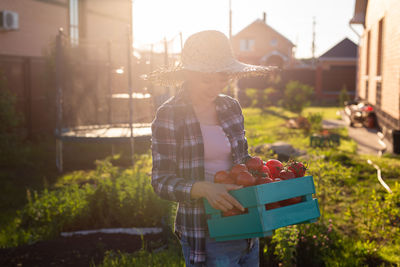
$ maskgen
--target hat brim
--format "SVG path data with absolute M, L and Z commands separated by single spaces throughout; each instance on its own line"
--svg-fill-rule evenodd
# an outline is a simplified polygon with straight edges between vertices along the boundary
M 206 73 L 225 73 L 229 75 L 233 79 L 238 79 L 248 77 L 263 76 L 267 76 L 275 74 L 280 71 L 280 68 L 275 66 L 265 66 L 246 64 L 235 60 L 227 66 L 216 69 L 199 69 L 194 66 L 184 66 L 180 65 L 171 67 L 161 68 L 154 71 L 146 75 L 140 76 L 145 80 L 158 85 L 165 86 L 177 86 L 181 85 L 184 81 L 185 77 L 184 73 L 188 71 Z

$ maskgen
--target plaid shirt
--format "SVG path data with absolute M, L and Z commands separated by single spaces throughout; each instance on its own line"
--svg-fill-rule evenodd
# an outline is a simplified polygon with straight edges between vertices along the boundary
M 190 262 L 204 262 L 206 258 L 205 249 L 205 238 L 208 234 L 207 222 L 202 200 L 192 200 L 190 194 L 192 186 L 195 182 L 204 180 L 204 147 L 200 125 L 194 112 L 189 95 L 186 90 L 181 90 L 177 95 L 171 98 L 158 109 L 152 125 L 152 157 L 153 161 L 152 176 L 152 185 L 156 193 L 162 198 L 179 203 L 175 223 L 175 231 L 178 237 L 185 237 L 188 241 L 191 248 L 190 257 Z M 219 95 L 215 101 L 218 119 L 231 144 L 233 164 L 242 163 L 248 156 L 248 147 L 243 124 L 244 120 L 240 106 L 237 100 L 225 95 Z

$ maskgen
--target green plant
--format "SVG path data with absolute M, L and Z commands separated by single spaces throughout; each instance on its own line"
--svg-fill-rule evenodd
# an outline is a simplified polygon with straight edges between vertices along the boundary
M 284 267 L 288 266 L 292 266 L 296 265 L 296 247 L 298 243 L 298 230 L 297 226 L 290 226 L 282 228 L 276 230 L 273 236 L 272 241 L 275 245 L 275 249 L 274 253 L 278 258 Z
M 346 86 L 344 85 L 341 90 L 339 96 L 339 106 L 342 107 L 343 107 L 345 102 L 350 100 L 350 97 Z
M 295 113 L 301 114 L 304 108 L 310 105 L 313 94 L 314 88 L 306 84 L 303 84 L 298 81 L 290 81 L 286 86 L 284 90 L 284 95 L 281 103 L 283 107 Z
M 396 182 L 392 194 L 379 192 L 373 189 L 369 199 L 364 204 L 361 210 L 359 221 L 359 230 L 362 235 L 367 237 L 369 241 L 372 240 L 382 244 L 383 243 L 389 242 L 400 239 L 400 184 Z
M 307 120 L 309 121 L 310 125 L 309 132 L 313 133 L 317 133 L 321 131 L 322 131 L 322 125 L 323 117 L 322 113 L 317 112 L 315 113 L 309 113 L 307 116 Z
M 277 105 L 279 101 L 282 97 L 282 95 L 279 90 L 271 87 L 265 89 L 247 88 L 245 91 L 246 98 L 245 98 L 248 104 L 248 106 L 262 108 L 267 108 L 273 106 L 277 106 Z
M 63 231 L 70 231 L 114 227 L 147 227 L 162 226 L 166 224 L 171 225 L 171 218 L 175 208 L 174 204 L 160 199 L 153 191 L 148 175 L 136 169 L 123 170 L 114 166 L 110 163 L 111 157 L 103 161 L 98 161 L 96 170 L 85 173 L 77 172 L 77 177 L 70 177 L 53 190 L 46 189 L 41 193 L 27 191 L 28 204 L 18 212 L 18 216 L 10 224 L 0 231 L 0 247 L 9 247 L 53 237 Z

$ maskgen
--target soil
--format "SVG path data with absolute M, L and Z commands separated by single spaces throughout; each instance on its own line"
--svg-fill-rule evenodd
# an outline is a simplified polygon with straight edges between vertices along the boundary
M 40 267 L 53 266 L 72 266 L 76 267 L 83 266 L 87 267 L 93 264 L 98 264 L 102 262 L 105 252 L 110 250 L 131 253 L 141 249 L 143 242 L 140 236 L 123 234 L 110 234 L 96 233 L 98 234 L 81 235 L 77 235 L 69 237 L 59 237 L 53 240 L 41 241 L 30 245 L 26 245 L 13 248 L 0 249 L 0 266 L 4 267 L 7 266 L 36 266 Z M 147 244 L 162 244 L 162 234 L 149 234 L 144 236 L 144 242 Z

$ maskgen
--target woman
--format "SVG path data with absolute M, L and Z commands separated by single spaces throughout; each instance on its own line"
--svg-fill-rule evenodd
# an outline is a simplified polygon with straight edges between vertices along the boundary
M 155 191 L 162 198 L 179 203 L 175 223 L 175 231 L 181 243 L 185 260 L 187 266 L 258 266 L 258 239 L 252 239 L 217 242 L 210 238 L 208 234 L 206 218 L 201 198 L 205 197 L 214 208 L 225 211 L 235 207 L 244 210 L 240 203 L 227 192 L 241 187 L 236 185 L 213 184 L 213 176 L 217 171 L 228 170 L 235 164 L 244 162 L 249 157 L 243 122 L 244 121 L 240 105 L 236 100 L 228 96 L 220 94 L 223 88 L 227 86 L 229 79 L 247 76 L 269 74 L 274 68 L 243 64 L 234 59 L 229 41 L 223 33 L 216 31 L 203 31 L 190 36 L 185 43 L 182 53 L 182 63 L 178 68 L 151 73 L 149 80 L 165 84 L 183 81 L 181 90 L 159 108 L 152 124 L 152 155 L 153 159 L 152 184 Z

